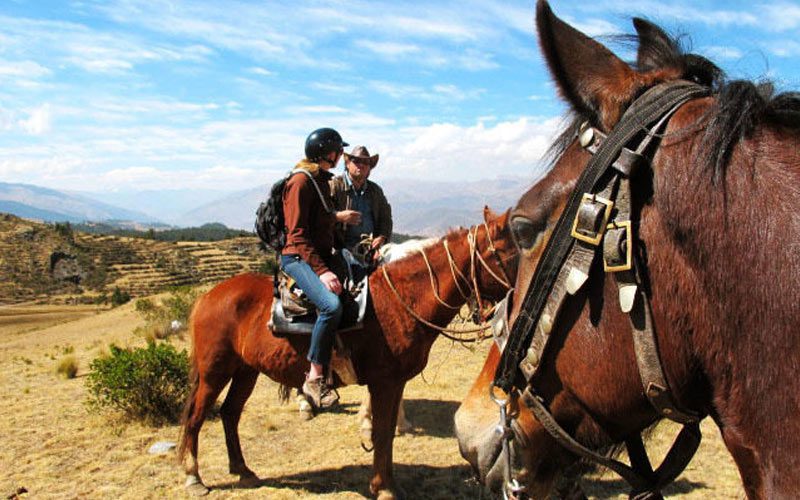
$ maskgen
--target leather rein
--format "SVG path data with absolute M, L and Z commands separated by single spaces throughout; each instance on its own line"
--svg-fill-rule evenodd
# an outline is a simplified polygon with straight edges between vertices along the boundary
M 593 155 L 578 180 L 565 209 L 558 221 L 540 259 L 518 316 L 509 334 L 503 317 L 495 331 L 502 354 L 489 395 L 500 408 L 501 419 L 499 428 L 503 436 L 503 453 L 508 453 L 514 434 L 512 426 L 515 416 L 505 409 L 512 399 L 519 397 L 549 434 L 562 446 L 574 454 L 598 463 L 617 472 L 632 486 L 631 499 L 661 499 L 660 490 L 675 479 L 689 463 L 700 442 L 699 422 L 702 416 L 676 405 L 662 368 L 656 342 L 648 293 L 642 283 L 645 264 L 640 256 L 641 246 L 634 231 L 638 229 L 638 211 L 632 204 L 630 177 L 638 170 L 649 168 L 653 142 L 673 114 L 687 101 L 709 95 L 708 89 L 685 81 L 658 84 L 638 98 L 607 137 L 584 122 L 578 134 L 579 144 Z M 588 279 L 593 260 L 601 252 L 605 271 L 616 276 L 621 310 L 629 315 L 637 364 L 646 397 L 661 416 L 681 423 L 683 427 L 661 465 L 653 470 L 639 434 L 624 441 L 632 462 L 628 465 L 582 445 L 557 423 L 544 398 L 538 394 L 533 382 L 565 302 L 580 291 Z M 503 492 L 506 497 L 519 498 L 525 495 L 525 488 L 515 479 L 509 455 Z M 496 389 L 504 391 L 508 397 L 499 398 Z
M 491 326 L 485 323 L 493 310 L 485 314 L 477 278 L 478 262 L 496 281 L 510 290 L 512 285 L 504 266 L 504 262 L 498 253 L 493 243 L 488 225 L 485 221 L 482 225 L 485 229 L 488 248 L 497 263 L 500 276 L 491 268 L 478 251 L 477 238 L 479 225 L 468 231 L 467 238 L 470 256 L 469 278 L 458 269 L 445 237 L 441 241 L 448 259 L 448 266 L 459 294 L 467 301 L 473 296 L 476 300 L 469 306 L 473 311 L 473 319 L 477 318 L 478 327 L 461 330 L 456 330 L 436 325 L 422 317 L 402 298 L 393 283 L 388 273 L 386 265 L 380 266 L 385 280 L 396 298 L 410 315 L 419 322 L 438 331 L 448 339 L 463 343 L 475 342 L 486 337 L 479 335 L 467 338 L 459 335 L 483 332 Z M 437 302 L 451 310 L 460 310 L 462 306 L 455 306 L 447 303 L 440 297 L 434 271 L 423 247 L 419 251 L 427 267 L 432 290 Z M 469 291 L 465 292 L 462 286 Z

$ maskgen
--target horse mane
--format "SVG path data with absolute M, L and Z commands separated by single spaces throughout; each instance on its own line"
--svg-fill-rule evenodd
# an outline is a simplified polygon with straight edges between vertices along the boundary
M 758 126 L 786 127 L 793 130 L 800 128 L 800 92 L 792 91 L 777 93 L 773 82 L 769 80 L 756 82 L 745 80 L 728 80 L 723 70 L 705 57 L 689 52 L 684 43 L 689 37 L 670 35 L 654 24 L 639 18 L 634 18 L 633 22 L 637 29 L 638 34 L 618 35 L 609 38 L 620 43 L 638 48 L 637 61 L 629 64 L 638 71 L 645 72 L 666 68 L 679 68 L 682 78 L 709 88 L 715 103 L 700 119 L 707 121 L 700 146 L 701 159 L 716 181 L 723 178 L 735 147 L 751 136 Z M 581 124 L 591 118 L 587 113 L 573 110 L 568 116 L 565 128 L 545 154 L 548 165 L 552 167 L 558 159 L 574 141 Z
M 380 250 L 384 265 L 385 264 L 402 260 L 416 253 L 421 249 L 426 248 L 440 240 L 437 238 L 429 238 L 425 239 L 413 239 L 405 241 L 403 243 L 384 245 Z

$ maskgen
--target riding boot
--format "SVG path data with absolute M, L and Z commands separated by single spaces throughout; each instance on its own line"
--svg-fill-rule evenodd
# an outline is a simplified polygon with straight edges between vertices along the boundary
M 310 404 L 314 407 L 315 411 L 320 411 L 331 408 L 337 404 L 339 399 L 338 393 L 325 381 L 324 377 L 318 377 L 313 379 L 306 379 L 302 387 L 303 392 L 307 398 Z

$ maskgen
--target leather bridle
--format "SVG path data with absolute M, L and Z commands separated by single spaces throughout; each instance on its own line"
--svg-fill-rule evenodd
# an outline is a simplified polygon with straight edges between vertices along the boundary
M 480 266 L 494 279 L 508 290 L 512 287 L 503 260 L 493 242 L 488 224 L 484 222 L 485 235 L 488 243 L 487 249 L 496 261 L 499 272 L 495 272 L 483 257 L 477 243 L 480 225 L 475 226 L 469 230 L 466 237 L 469 249 L 469 278 L 459 270 L 448 244 L 447 237 L 440 239 L 447 257 L 449 269 L 459 294 L 468 302 L 474 297 L 474 302 L 471 306 L 473 319 L 478 326 L 474 328 L 456 329 L 436 325 L 417 314 L 400 295 L 389 276 L 386 264 L 380 266 L 385 280 L 395 297 L 403 306 L 407 313 L 423 324 L 438 331 L 446 338 L 463 343 L 475 342 L 487 337 L 480 334 L 490 328 L 486 323 L 488 317 L 494 311 L 484 312 L 484 302 L 481 296 L 478 275 Z M 417 249 L 426 264 L 429 274 L 433 294 L 438 303 L 451 310 L 460 310 L 460 306 L 456 306 L 449 304 L 440 297 L 436 283 L 435 274 L 424 248 Z M 468 333 L 478 333 L 476 337 L 462 337 Z
M 661 498 L 660 490 L 684 470 L 700 443 L 699 421 L 703 416 L 676 405 L 662 368 L 656 343 L 648 292 L 642 284 L 643 262 L 637 237 L 639 211 L 632 204 L 630 177 L 637 171 L 649 167 L 648 155 L 654 151 L 655 139 L 678 108 L 691 99 L 708 96 L 708 88 L 684 81 L 659 84 L 640 96 L 630 107 L 608 136 L 585 123 L 577 134 L 580 144 L 593 155 L 577 182 L 542 254 L 519 313 L 510 333 L 504 328 L 495 328 L 495 335 L 508 334 L 508 339 L 498 339 L 498 346 L 505 345 L 489 395 L 501 407 L 501 423 L 504 440 L 513 440 L 512 421 L 504 407 L 513 398 L 519 398 L 531 411 L 547 432 L 562 446 L 576 455 L 589 459 L 615 471 L 633 487 L 632 498 L 645 499 Z M 580 291 L 587 282 L 592 264 L 598 252 L 602 252 L 605 271 L 615 275 L 619 292 L 620 306 L 630 319 L 637 364 L 646 397 L 660 415 L 682 424 L 683 428 L 661 465 L 653 471 L 640 435 L 625 440 L 632 465 L 625 464 L 582 445 L 560 426 L 549 410 L 547 401 L 537 392 L 533 380 L 548 350 L 549 340 L 566 301 Z M 516 481 L 508 458 L 504 495 L 516 498 L 525 495 L 525 488 Z M 508 397 L 498 398 L 496 389 L 504 391 Z M 511 447 L 505 442 L 504 451 Z

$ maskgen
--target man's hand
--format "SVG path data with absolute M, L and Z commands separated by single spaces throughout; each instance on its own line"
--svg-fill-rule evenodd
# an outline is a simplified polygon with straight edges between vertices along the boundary
M 380 247 L 384 245 L 386 240 L 384 236 L 377 236 L 379 237 L 373 239 L 371 243 L 371 248 L 378 250 Z
M 336 218 L 337 222 L 343 223 L 351 225 L 357 225 L 361 223 L 361 213 L 357 211 L 353 210 L 344 210 L 336 212 Z
M 372 259 L 373 263 L 377 264 L 380 260 L 382 258 L 381 254 L 379 250 L 381 246 L 383 246 L 386 240 L 384 236 L 380 236 L 372 240 L 371 247 L 372 251 Z
M 332 271 L 327 271 L 320 275 L 320 280 L 327 289 L 334 293 L 338 295 L 342 292 L 342 286 L 337 277 Z

